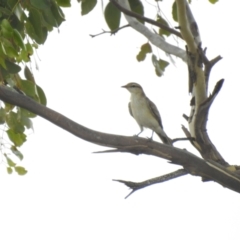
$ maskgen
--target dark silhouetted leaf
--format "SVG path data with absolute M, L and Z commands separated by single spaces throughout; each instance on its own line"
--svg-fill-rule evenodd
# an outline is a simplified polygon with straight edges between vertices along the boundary
M 81 3 L 81 10 L 82 8 L 81 14 L 84 15 L 88 14 L 89 12 L 93 10 L 93 9 L 96 5 L 97 4 L 97 0 L 82 0 Z
M 139 0 L 129 0 L 130 7 L 133 12 L 138 13 L 138 14 L 143 16 L 144 14 L 144 8 L 142 2 Z M 138 20 L 142 23 L 144 23 L 144 21 L 140 20 Z
M 111 30 L 112 31 L 118 29 L 120 24 L 121 14 L 121 13 L 117 7 L 111 2 L 109 2 L 106 7 L 104 13 L 105 19 L 108 26 Z

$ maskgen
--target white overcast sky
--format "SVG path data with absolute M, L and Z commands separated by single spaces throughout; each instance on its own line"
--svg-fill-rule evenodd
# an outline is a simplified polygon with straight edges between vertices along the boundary
M 120 179 L 139 181 L 158 176 L 176 170 L 178 166 L 171 165 L 165 160 L 147 156 L 135 156 L 128 154 L 92 154 L 105 148 L 83 141 L 39 117 L 34 121 L 34 132 L 29 133 L 27 142 L 21 149 L 24 154 L 24 160 L 21 164 L 29 170 L 28 174 L 22 177 L 15 174 L 7 175 L 4 162 L 0 166 L 0 189 L 1 193 L 0 204 L 0 239 L 6 240 L 79 239 L 89 240 L 96 239 L 115 240 L 152 239 L 183 239 L 187 240 L 206 239 L 239 239 L 240 213 L 240 195 L 213 182 L 203 183 L 199 177 L 187 176 L 138 191 L 125 201 L 124 197 L 130 192 L 126 187 L 111 180 Z M 139 131 L 138 126 L 129 114 L 127 106 L 130 94 L 120 86 L 132 81 L 140 83 L 148 96 L 159 108 L 165 130 L 171 138 L 182 137 L 181 124 L 187 125 L 181 114 L 189 114 L 189 98 L 187 88 L 187 66 L 180 61 L 174 58 L 176 63 L 167 69 L 163 78 L 156 77 L 149 57 L 142 63 L 137 62 L 135 57 L 141 45 L 147 42 L 145 38 L 130 29 L 123 30 L 115 36 L 103 35 L 92 39 L 89 35 L 99 33 L 106 26 L 102 16 L 100 2 L 95 10 L 87 16 L 81 17 L 79 5 L 74 0 L 73 7 L 65 10 L 66 20 L 60 28 L 60 34 L 56 30 L 50 34 L 45 45 L 38 50 L 38 58 L 39 71 L 35 70 L 34 59 L 32 63 L 37 83 L 44 89 L 48 99 L 48 106 L 87 127 L 100 131 L 131 136 Z M 221 1 L 214 6 L 206 1 L 193 0 L 192 9 L 199 26 L 204 46 L 208 48 L 208 57 L 212 58 L 220 54 L 223 58 L 212 71 L 209 91 L 212 91 L 216 81 L 225 78 L 223 88 L 213 105 L 209 117 L 208 128 L 211 139 L 228 162 L 239 165 L 237 152 L 239 140 L 239 56 L 239 6 L 237 2 Z M 175 144 L 178 148 L 186 148 L 196 154 L 188 142 Z M 164 59 L 166 55 L 154 48 L 157 55 Z M 151 132 L 145 131 L 142 136 L 150 136 Z

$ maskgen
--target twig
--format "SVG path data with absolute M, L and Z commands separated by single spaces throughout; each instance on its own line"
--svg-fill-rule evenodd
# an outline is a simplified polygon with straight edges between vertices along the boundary
M 188 174 L 188 172 L 184 169 L 180 169 L 178 170 L 173 172 L 157 177 L 140 182 L 132 182 L 130 181 L 113 179 L 113 181 L 116 181 L 124 184 L 129 187 L 129 188 L 133 190 L 125 197 L 125 199 L 127 198 L 136 191 L 149 186 L 171 180 Z
M 189 137 L 185 138 L 178 138 L 172 139 L 172 143 L 174 143 L 178 141 L 185 141 L 186 140 L 190 141 L 194 141 L 194 138 L 192 137 Z
M 116 29 L 112 31 L 106 31 L 103 29 L 102 28 L 102 32 L 94 35 L 92 34 L 89 35 L 93 38 L 100 35 L 107 33 L 110 33 L 110 35 L 114 35 L 115 34 L 120 30 L 122 29 L 131 26 L 128 24 L 126 25 L 125 25 Z

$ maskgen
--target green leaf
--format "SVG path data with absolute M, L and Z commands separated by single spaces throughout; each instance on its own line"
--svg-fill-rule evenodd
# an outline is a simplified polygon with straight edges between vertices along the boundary
M 37 116 L 37 115 L 25 109 L 21 108 L 21 114 L 26 117 L 29 118 L 33 118 Z
M 31 71 L 27 65 L 26 65 L 24 69 L 24 75 L 26 78 L 28 80 L 34 83 L 35 85 L 35 80 L 33 75 Z
M 26 50 L 26 48 L 21 35 L 18 31 L 19 30 L 14 29 L 13 32 L 13 39 L 17 46 L 19 46 L 23 49 Z
M 141 46 L 141 50 L 140 51 L 136 57 L 138 61 L 142 61 L 145 60 L 147 53 L 151 53 L 152 51 L 151 45 L 148 43 L 146 43 Z
M 157 55 L 152 54 L 152 62 L 155 68 L 156 75 L 160 77 L 161 76 L 162 76 L 165 70 L 165 69 L 169 64 L 169 63 L 165 61 L 160 59 L 159 61 L 156 56 Z
M 11 150 L 14 155 L 17 156 L 21 161 L 23 159 L 23 155 L 15 146 L 11 146 Z
M 14 131 L 16 133 L 23 133 L 25 129 L 22 123 L 21 123 L 19 118 L 18 117 L 17 113 L 16 113 L 12 111 L 6 115 L 6 122 L 10 129 Z
M 4 124 L 6 119 L 5 120 L 6 116 L 6 112 L 5 109 L 1 107 L 0 110 L 0 124 Z
M 59 27 L 64 20 L 65 22 L 65 18 L 64 14 L 59 6 L 54 2 L 53 3 L 51 7 L 51 10 L 55 18 L 58 25 Z M 69 3 L 70 5 L 70 2 Z
M 5 112 L 7 113 L 12 110 L 15 106 L 11 104 L 5 103 Z
M 31 120 L 32 119 L 27 118 L 26 116 L 22 116 L 21 119 L 21 123 L 29 129 L 32 129 L 33 131 L 33 124 Z
M 16 146 L 21 146 L 26 140 L 26 135 L 23 133 L 15 133 L 13 129 L 10 129 L 6 131 L 9 138 Z
M 161 23 L 167 26 L 169 26 L 165 19 L 163 19 L 159 14 L 157 17 L 157 22 Z M 166 30 L 165 30 L 161 28 L 159 30 L 159 35 L 162 35 L 160 36 L 164 35 L 169 36 L 171 33 Z
M 15 166 L 17 167 L 14 167 L 15 171 L 20 175 L 24 175 L 28 172 L 27 171 L 24 167 L 19 166 Z
M 58 27 L 58 24 L 55 18 L 55 17 L 52 12 L 50 8 L 42 12 L 42 15 L 45 21 L 49 24 L 50 24 L 50 26 Z
M 11 160 L 11 159 L 7 157 L 7 162 L 10 167 L 13 167 L 17 164 L 15 163 Z
M 47 37 L 48 32 L 46 27 L 43 26 L 43 20 L 41 12 L 39 10 L 32 8 L 29 11 L 29 16 L 28 20 L 30 20 L 26 22 L 26 28 L 27 32 L 31 38 L 32 38 L 39 44 L 43 44 L 45 41 Z
M 6 8 L 2 7 L 0 7 L 0 13 L 5 14 L 3 15 L 10 16 L 11 15 L 11 11 Z
M 177 5 L 175 0 L 172 6 L 172 16 L 174 20 L 174 21 L 178 22 L 177 9 Z
M 18 1 L 19 0 L 9 0 L 7 1 L 7 5 L 8 5 L 10 9 L 13 9 L 16 5 Z
M 10 61 L 6 60 L 5 61 L 5 62 L 8 72 L 14 74 L 18 73 L 21 69 L 21 67 L 20 67 L 16 64 Z
M 7 19 L 3 19 L 1 22 L 1 26 L 3 37 L 5 33 L 9 36 L 12 36 L 13 29 L 11 25 Z
M 30 0 L 31 5 L 36 8 L 42 10 L 44 10 L 50 7 L 50 6 L 49 2 L 51 1 L 45 0 Z
M 4 46 L 6 53 L 6 54 L 9 58 L 13 58 L 18 57 L 18 52 L 15 48 L 14 49 L 12 45 L 8 45 L 6 46 L 7 45 Z
M 139 14 L 139 15 L 143 16 L 144 14 L 144 8 L 142 2 L 139 0 L 129 0 L 129 4 L 132 11 Z M 137 20 L 140 22 L 144 24 L 144 21 L 142 20 Z
M 46 96 L 44 92 L 40 86 L 36 85 L 39 99 L 39 101 L 42 105 L 46 106 L 47 104 L 47 100 Z
M 21 80 L 19 81 L 20 85 L 19 87 L 27 96 L 31 97 L 35 97 L 36 95 L 36 86 L 32 81 L 26 80 Z
M 13 171 L 11 167 L 7 167 L 7 172 L 8 174 L 12 174 Z
M 111 2 L 109 2 L 106 7 L 104 12 L 105 20 L 107 24 L 111 31 L 113 31 L 119 28 L 121 16 L 121 13 L 119 9 Z
M 56 0 L 57 4 L 62 7 L 71 7 L 71 4 L 70 0 Z
M 81 3 L 81 10 L 82 8 L 81 14 L 84 15 L 88 14 L 89 12 L 93 10 L 93 9 L 96 5 L 97 4 L 97 0 L 82 0 Z
M 209 0 L 210 3 L 214 4 L 219 1 L 217 0 Z

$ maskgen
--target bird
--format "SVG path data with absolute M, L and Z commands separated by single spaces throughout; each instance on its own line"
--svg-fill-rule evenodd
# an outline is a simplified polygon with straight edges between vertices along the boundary
M 154 132 L 157 134 L 164 144 L 171 145 L 172 145 L 172 141 L 163 130 L 163 127 L 160 114 L 155 104 L 146 96 L 142 87 L 137 83 L 131 82 L 121 87 L 126 88 L 131 94 L 130 102 L 129 102 L 128 106 L 130 115 L 135 119 L 139 126 L 141 131 L 136 135 L 139 136 L 143 131 L 143 127 L 148 128 L 152 130 L 152 135 L 150 139 L 152 139 Z

